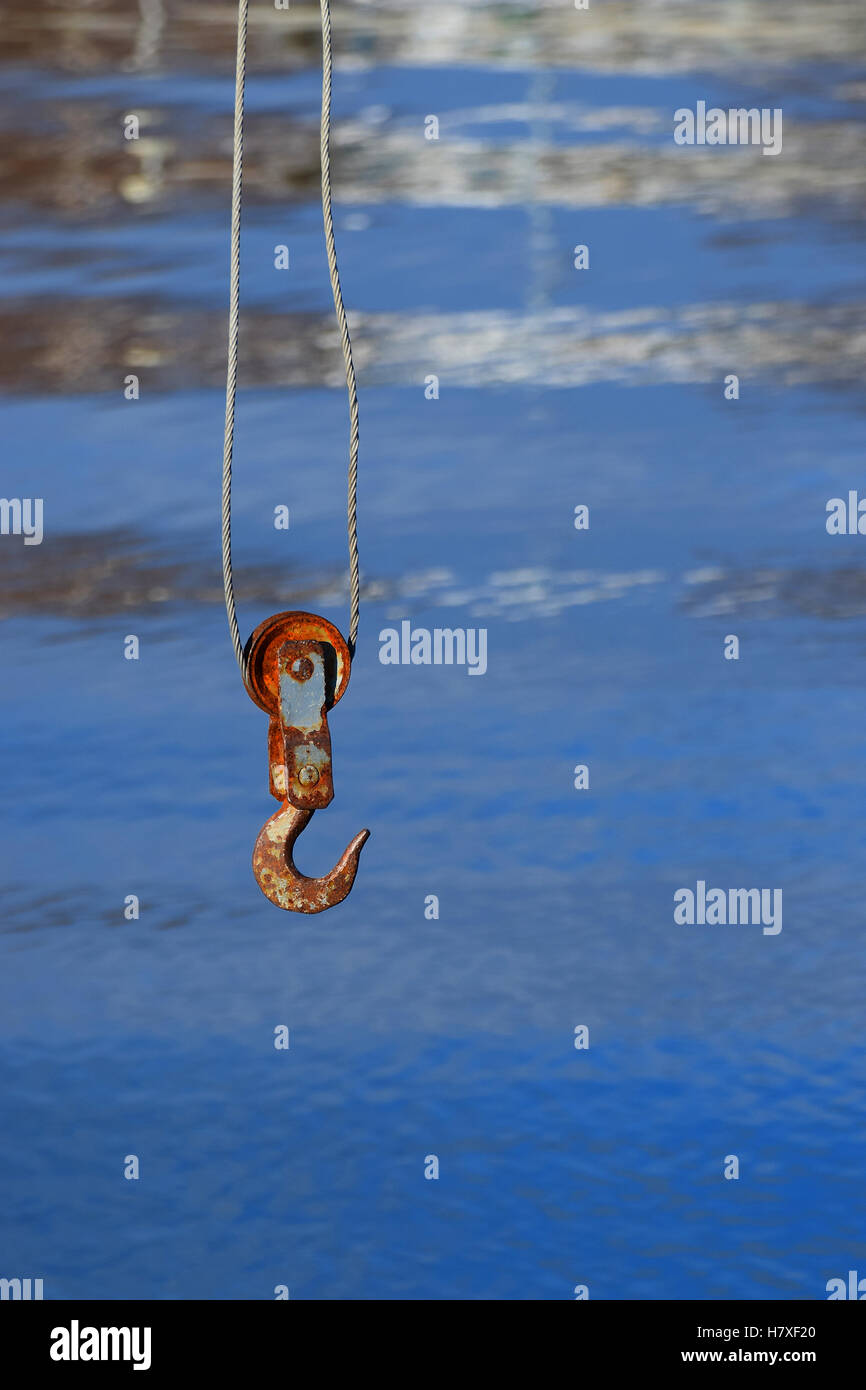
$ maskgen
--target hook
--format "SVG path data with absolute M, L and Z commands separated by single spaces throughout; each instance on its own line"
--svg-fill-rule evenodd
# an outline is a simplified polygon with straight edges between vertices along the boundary
M 316 913 L 343 902 L 353 886 L 361 851 L 370 835 L 366 828 L 356 835 L 333 870 L 324 878 L 312 878 L 300 873 L 293 862 L 293 850 L 298 837 L 312 818 L 314 811 L 298 809 L 285 801 L 266 823 L 258 837 L 253 855 L 253 871 L 261 890 L 270 901 L 280 908 L 303 913 Z
M 292 911 L 315 914 L 343 901 L 353 886 L 361 851 L 369 836 L 369 830 L 358 832 L 331 873 L 318 879 L 300 874 L 293 861 L 293 847 L 316 809 L 329 805 L 334 795 L 327 711 L 342 695 L 348 681 L 351 659 L 344 639 L 329 622 L 309 614 L 293 612 L 276 615 L 258 627 L 248 642 L 246 651 L 247 687 L 252 698 L 270 715 L 269 738 L 270 791 L 282 804 L 259 833 L 253 856 L 253 873 L 263 893 L 275 906 Z

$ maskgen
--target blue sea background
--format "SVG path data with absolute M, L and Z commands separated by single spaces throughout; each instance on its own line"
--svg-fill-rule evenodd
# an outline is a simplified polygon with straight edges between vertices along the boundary
M 223 387 L 191 357 L 176 382 L 108 355 L 101 378 L 53 320 L 60 303 L 96 325 L 120 304 L 130 346 L 139 312 L 226 326 L 232 40 L 230 15 L 212 60 L 173 45 L 169 5 L 160 52 L 140 67 L 17 50 L 0 70 L 0 112 L 11 159 L 21 131 L 49 141 L 61 124 L 66 156 L 89 121 L 103 122 L 123 161 L 122 114 L 146 110 L 181 151 L 187 131 L 219 151 L 220 181 L 64 210 L 22 166 L 0 246 L 0 295 L 84 363 L 79 387 L 43 358 L 15 371 L 27 341 L 5 339 L 2 495 L 45 498 L 45 544 L 0 537 L 0 561 L 18 566 L 3 606 L 0 728 L 5 804 L 0 942 L 0 1276 L 42 1277 L 46 1299 L 270 1299 L 285 1284 L 293 1300 L 569 1299 L 582 1283 L 592 1299 L 823 1299 L 827 1280 L 866 1267 L 863 857 L 866 540 L 826 534 L 826 500 L 863 486 L 862 202 L 799 194 L 773 208 L 707 210 L 687 188 L 646 204 L 614 189 L 582 206 L 580 188 L 537 192 L 549 152 L 627 137 L 570 126 L 568 113 L 646 109 L 659 119 L 633 146 L 670 157 L 672 110 L 698 101 L 782 107 L 794 132 L 861 121 L 863 56 L 784 59 L 786 6 L 777 8 L 781 61 L 764 69 L 650 70 L 548 65 L 544 48 L 425 64 L 338 47 L 334 120 L 373 152 L 384 131 L 404 136 L 417 189 L 346 200 L 335 160 L 336 233 L 361 383 L 360 548 L 366 587 L 350 690 L 331 717 L 337 799 L 304 833 L 296 853 L 303 872 L 325 873 L 362 825 L 372 831 L 350 899 L 310 920 L 277 912 L 259 893 L 249 867 L 255 837 L 269 814 L 265 718 L 244 694 L 229 644 L 218 579 Z M 325 379 L 273 384 L 242 368 L 235 470 L 234 557 L 271 575 L 240 607 L 244 635 L 274 610 L 309 606 L 344 628 L 346 401 L 334 355 Z M 333 332 L 314 168 L 304 192 L 252 194 L 243 224 L 243 308 L 270 316 L 274 340 Z M 92 555 L 126 535 L 206 577 L 211 597 L 79 606 L 36 598 L 59 538 L 92 537 Z M 792 366 L 741 364 L 718 328 L 710 354 L 653 368 L 652 327 L 698 306 L 733 306 L 732 325 L 761 304 L 784 326 L 787 304 L 861 342 L 836 368 L 798 337 Z M 248 109 L 287 141 L 317 121 L 316 14 L 295 46 L 251 65 Z M 675 924 L 672 894 L 697 883 L 783 889 L 783 931 Z M 406 617 L 417 627 L 486 627 L 488 670 L 381 665 L 378 633 Z M 590 339 L 557 377 L 542 349 L 550 322 L 579 309 L 592 316 L 646 311 L 652 323 L 620 370 Z M 424 160 L 446 159 L 458 134 L 478 168 L 478 194 L 424 195 Z M 376 335 L 418 322 L 410 366 L 375 354 Z M 517 150 L 519 177 L 484 198 L 488 152 Z M 783 162 L 725 149 L 700 158 L 744 159 L 755 188 Z M 470 371 L 449 354 L 470 331 L 480 344 Z M 534 34 L 529 6 L 509 10 L 508 33 Z M 356 21 L 387 33 L 388 10 L 369 5 Z M 444 119 L 439 145 L 422 139 L 428 112 Z M 740 401 L 724 400 L 724 375 L 741 372 Z M 123 400 L 123 376 L 140 374 L 141 400 Z M 291 247 L 290 272 L 273 270 L 275 244 Z M 590 271 L 572 269 L 575 244 L 591 247 Z M 590 530 L 573 529 L 576 504 L 590 506 Z M 722 658 L 728 633 L 740 637 L 740 661 Z M 277 505 L 291 508 L 289 532 L 272 527 Z M 590 789 L 574 790 L 575 765 L 589 765 Z M 140 897 L 140 920 L 124 920 L 126 895 Z M 129 633 L 140 637 L 140 661 L 123 659 Z M 726 1155 L 739 1156 L 740 1180 L 724 1180 Z M 426 375 L 440 375 L 440 399 L 425 399 Z M 426 1155 L 439 1157 L 439 1181 L 424 1180 Z M 128 1154 L 140 1158 L 140 1180 L 123 1178 Z M 290 1028 L 290 1050 L 274 1050 L 277 1026 Z M 119 6 L 134 43 L 136 7 Z

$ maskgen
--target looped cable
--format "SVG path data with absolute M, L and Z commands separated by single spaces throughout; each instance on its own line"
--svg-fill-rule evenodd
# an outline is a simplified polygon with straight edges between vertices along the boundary
M 243 163 L 243 131 L 248 11 L 248 0 L 239 0 L 234 122 L 227 381 L 222 486 L 222 560 L 226 611 L 233 648 L 245 685 L 247 676 L 236 611 L 231 550 L 231 491 L 238 362 L 240 268 L 240 241 Z M 330 145 L 332 66 L 330 0 L 320 0 L 322 31 L 323 71 L 320 140 L 322 205 L 328 267 L 341 340 L 349 402 L 350 420 L 347 522 L 348 530 L 350 585 L 350 606 L 349 651 L 354 656 L 359 623 L 360 589 L 357 532 L 357 481 L 359 442 L 359 416 L 356 378 L 336 254 L 331 200 Z

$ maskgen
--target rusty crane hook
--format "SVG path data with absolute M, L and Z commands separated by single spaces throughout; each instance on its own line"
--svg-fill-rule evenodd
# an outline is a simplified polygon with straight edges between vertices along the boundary
M 365 829 L 356 835 L 331 873 L 319 879 L 300 874 L 293 862 L 294 845 L 316 809 L 327 806 L 333 798 L 333 779 L 327 711 L 342 697 L 349 679 L 351 659 L 347 645 L 337 629 L 322 618 L 302 612 L 286 612 L 266 620 L 253 633 L 246 646 L 247 689 L 252 699 L 271 717 L 268 738 L 271 794 L 282 803 L 260 831 L 253 854 L 253 873 L 263 893 L 273 904 L 291 912 L 318 913 L 343 901 L 353 886 L 361 851 L 370 833 Z
M 312 810 L 301 810 L 285 802 L 265 824 L 257 839 L 253 857 L 254 874 L 265 896 L 275 905 L 288 910 L 314 914 L 340 903 L 350 892 L 356 875 L 361 850 L 369 837 L 369 831 L 365 829 L 356 835 L 333 870 L 326 877 L 317 879 L 300 874 L 293 863 L 293 849 L 295 842 L 314 814 Z

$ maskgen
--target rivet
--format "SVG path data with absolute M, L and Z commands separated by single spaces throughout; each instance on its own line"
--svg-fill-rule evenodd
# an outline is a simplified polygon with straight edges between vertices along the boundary
M 309 657 L 302 656 L 295 659 L 290 668 L 291 673 L 295 680 L 302 682 L 309 680 L 313 673 L 314 669 L 313 662 Z

